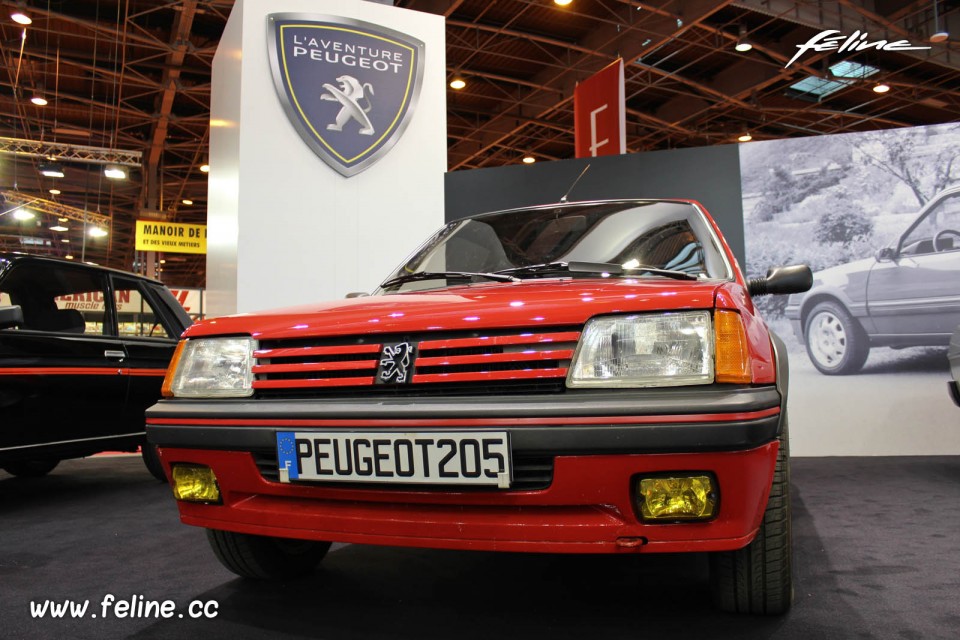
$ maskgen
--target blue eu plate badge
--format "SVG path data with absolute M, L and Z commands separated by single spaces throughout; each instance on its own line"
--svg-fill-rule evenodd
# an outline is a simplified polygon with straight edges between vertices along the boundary
M 291 480 L 296 480 L 299 476 L 296 441 L 295 434 L 291 432 L 281 432 L 277 434 L 277 446 L 279 473 L 281 482 L 288 482 Z
M 402 135 L 415 110 L 421 86 L 424 66 L 424 43 L 406 34 L 374 24 L 336 16 L 289 13 L 276 13 L 269 16 L 269 53 L 275 86 L 288 118 L 307 145 L 330 166 L 348 178 L 368 168 L 387 153 Z

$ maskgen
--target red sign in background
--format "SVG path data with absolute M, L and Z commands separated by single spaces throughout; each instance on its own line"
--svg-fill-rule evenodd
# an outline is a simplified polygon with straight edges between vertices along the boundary
M 574 92 L 575 130 L 575 146 L 577 158 L 622 154 L 626 152 L 625 132 L 624 68 L 622 59 L 618 59 L 586 80 L 577 85 Z

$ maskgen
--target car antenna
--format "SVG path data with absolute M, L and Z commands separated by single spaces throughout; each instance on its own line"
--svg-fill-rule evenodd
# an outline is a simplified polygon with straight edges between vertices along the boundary
M 568 197 L 577 184 L 583 176 L 589 169 L 592 166 L 588 163 L 587 166 L 583 169 L 579 175 L 567 191 L 561 198 L 559 202 L 562 203 L 566 203 Z

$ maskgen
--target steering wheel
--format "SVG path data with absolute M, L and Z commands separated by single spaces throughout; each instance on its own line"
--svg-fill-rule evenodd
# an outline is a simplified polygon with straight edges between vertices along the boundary
M 945 247 L 940 249 L 940 240 L 948 236 L 953 236 L 960 240 L 960 231 L 949 229 L 942 229 L 936 233 L 933 239 L 933 247 L 935 252 L 949 250 Z M 951 242 L 951 246 L 949 249 L 951 250 L 956 247 Z

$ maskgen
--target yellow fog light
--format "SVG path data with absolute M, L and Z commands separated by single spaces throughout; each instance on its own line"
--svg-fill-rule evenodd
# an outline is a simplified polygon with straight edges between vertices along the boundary
M 641 518 L 645 521 L 675 521 L 704 520 L 712 518 L 715 514 L 718 501 L 718 497 L 714 480 L 710 475 L 701 474 L 697 475 L 674 475 L 639 479 L 637 490 L 637 499 Z
M 205 466 L 182 464 L 173 464 L 172 469 L 172 487 L 175 498 L 183 501 L 209 503 L 220 503 L 221 499 L 219 488 L 213 469 Z

